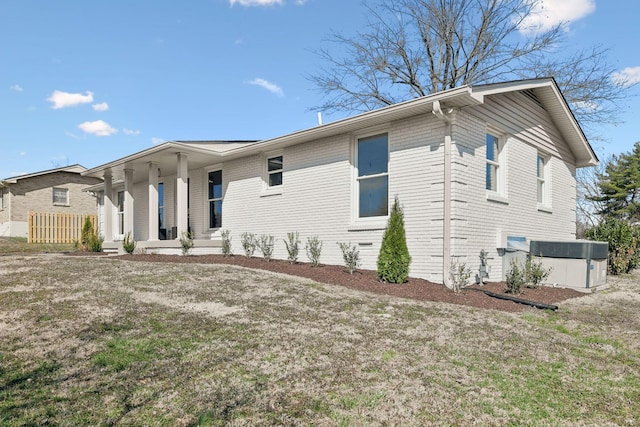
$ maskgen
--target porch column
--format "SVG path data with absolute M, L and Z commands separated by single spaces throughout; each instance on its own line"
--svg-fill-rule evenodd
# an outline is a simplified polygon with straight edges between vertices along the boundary
M 131 233 L 133 238 L 134 210 L 133 183 L 133 179 L 134 169 L 125 169 L 124 172 L 124 234 Z
M 148 226 L 148 240 L 158 240 L 159 226 L 158 199 L 158 163 L 150 162 L 148 166 L 148 194 L 149 206 L 148 213 L 149 211 Z
M 112 178 L 111 171 L 106 171 L 103 176 L 104 182 L 104 199 L 103 203 L 104 215 L 104 236 L 105 242 L 113 242 L 113 217 L 114 205 L 113 201 Z
M 181 237 L 183 232 L 188 231 L 187 202 L 187 195 L 188 187 L 187 183 L 188 175 L 188 170 L 187 155 L 184 153 L 177 153 L 177 167 L 176 190 L 176 216 L 177 238 Z

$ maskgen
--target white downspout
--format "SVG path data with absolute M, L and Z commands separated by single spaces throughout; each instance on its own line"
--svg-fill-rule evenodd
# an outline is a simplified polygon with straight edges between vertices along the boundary
M 450 289 L 449 271 L 451 260 L 451 175 L 452 127 L 450 119 L 446 116 L 438 100 L 434 101 L 432 111 L 434 115 L 444 122 L 445 126 L 444 149 L 444 189 L 443 212 L 443 282 Z

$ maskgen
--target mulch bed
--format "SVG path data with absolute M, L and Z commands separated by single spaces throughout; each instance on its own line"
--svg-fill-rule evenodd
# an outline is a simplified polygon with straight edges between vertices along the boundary
M 488 296 L 482 292 L 466 289 L 457 294 L 443 285 L 416 278 L 409 278 L 408 282 L 403 284 L 389 284 L 380 282 L 375 271 L 360 269 L 350 275 L 343 266 L 325 265 L 314 267 L 307 263 L 292 264 L 282 260 L 273 260 L 268 262 L 258 257 L 249 258 L 244 256 L 201 255 L 189 256 L 146 254 L 136 254 L 134 255 L 121 255 L 113 257 L 121 260 L 173 263 L 227 264 L 282 273 L 307 278 L 322 283 L 344 286 L 352 289 L 417 300 L 449 303 L 487 309 L 492 309 L 510 312 L 521 312 L 532 307 L 527 305 Z M 568 299 L 583 296 L 587 294 L 571 289 L 547 287 L 542 287 L 535 289 L 526 289 L 516 297 L 531 301 L 555 305 Z M 483 285 L 481 289 L 505 295 L 505 282 L 493 282 Z M 477 284 L 471 287 L 480 288 Z

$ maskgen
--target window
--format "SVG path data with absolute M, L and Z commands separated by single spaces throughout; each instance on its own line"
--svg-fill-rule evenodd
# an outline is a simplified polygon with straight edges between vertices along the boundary
M 68 189 L 64 188 L 60 188 L 54 187 L 52 192 L 53 204 L 56 205 L 69 205 L 68 194 Z
M 4 188 L 0 188 L 0 210 L 2 210 L 6 209 L 7 202 L 6 200 L 7 194 L 7 190 Z
M 164 216 L 164 183 L 158 183 L 158 224 L 160 229 L 165 229 Z
M 384 216 L 388 215 L 388 134 L 382 134 L 359 139 L 357 143 L 357 183 L 358 205 L 358 217 L 363 218 Z
M 536 163 L 537 162 L 536 168 L 537 174 L 537 203 L 544 205 L 549 205 L 547 186 L 548 187 L 547 179 L 548 159 L 544 156 L 538 152 Z
M 501 148 L 498 137 L 491 134 L 486 134 L 486 189 L 492 191 L 500 193 L 503 192 L 500 166 Z
M 269 187 L 281 186 L 283 183 L 283 155 L 272 157 L 267 158 L 267 172 L 268 176 L 267 183 Z
M 208 172 L 208 199 L 209 221 L 209 229 L 220 228 L 222 225 L 222 171 L 220 170 Z
M 124 230 L 124 202 L 125 198 L 124 195 L 124 191 L 119 191 L 117 194 L 117 206 L 118 232 L 120 235 L 124 235 L 125 231 Z

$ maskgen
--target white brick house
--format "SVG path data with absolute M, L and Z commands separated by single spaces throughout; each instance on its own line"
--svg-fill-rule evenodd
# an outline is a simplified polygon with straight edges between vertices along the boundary
M 175 238 L 188 228 L 196 235 L 196 253 L 220 251 L 220 230 L 230 229 L 235 254 L 241 254 L 240 235 L 243 231 L 276 236 L 275 258 L 287 258 L 283 240 L 287 232 L 298 231 L 303 242 L 310 236 L 317 236 L 324 242 L 321 263 L 342 264 L 342 255 L 336 242 L 350 242 L 359 246 L 364 268 L 374 269 L 393 197 L 398 197 L 404 209 L 407 241 L 412 260 L 410 275 L 446 283 L 450 261 L 457 258 L 477 270 L 480 250 L 487 250 L 491 279 L 499 280 L 502 273 L 501 249 L 506 247 L 509 237 L 546 240 L 575 240 L 576 168 L 597 165 L 597 158 L 553 79 L 537 79 L 485 85 L 460 87 L 264 141 L 242 141 L 168 142 L 85 171 L 83 175 L 104 178 L 103 200 L 105 248 L 122 248 L 117 241 L 126 231 L 132 231 L 140 246 L 158 252 L 179 252 L 179 242 L 160 238 Z
M 0 237 L 28 237 L 28 212 L 64 213 L 81 214 L 95 214 L 96 202 L 92 196 L 83 191 L 85 187 L 99 183 L 102 179 L 80 175 L 87 169 L 80 165 L 73 165 L 2 179 L 0 179 Z

